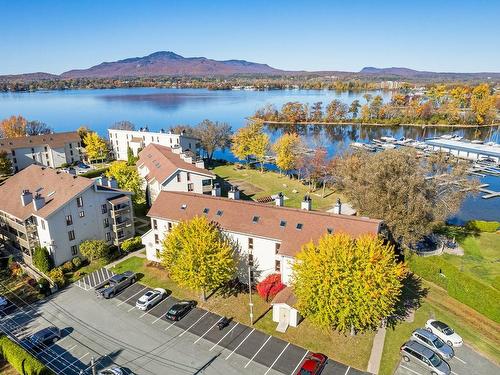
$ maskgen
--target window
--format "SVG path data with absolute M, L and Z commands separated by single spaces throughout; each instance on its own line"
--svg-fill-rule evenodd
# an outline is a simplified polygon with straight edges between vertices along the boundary
M 168 231 L 171 231 L 172 229 L 172 224 L 173 223 L 169 222 L 168 221 L 167 226 Z
M 280 223 L 280 227 L 284 228 L 286 225 L 286 221 L 285 220 L 281 220 Z
M 152 220 L 153 224 L 153 229 L 155 230 L 159 229 L 158 228 L 157 220 L 155 219 Z
M 72 145 L 73 144 L 69 143 L 69 148 L 72 149 Z
M 188 183 L 188 192 L 190 192 L 194 191 L 194 184 L 192 183 Z
M 76 256 L 78 252 L 78 246 L 76 245 L 72 245 L 71 248 L 71 254 L 72 256 Z
M 204 214 L 208 214 L 209 210 L 209 208 L 204 208 L 203 212 Z
M 219 210 L 216 212 L 216 216 L 220 216 L 219 217 L 223 215 L 223 211 L 221 210 Z
M 327 228 L 327 232 L 328 234 L 332 234 L 333 233 L 333 229 L 331 228 Z
M 47 152 L 45 155 L 46 160 L 47 159 L 49 159 L 49 156 Z
M 297 230 L 301 230 L 303 226 L 303 224 L 301 223 L 297 223 L 296 228 Z
M 188 172 L 186 173 L 187 177 L 187 181 L 191 181 L 191 176 L 190 172 Z
M 248 264 L 249 266 L 253 266 L 254 262 L 253 264 L 253 254 L 248 254 Z
M 105 237 L 107 242 L 111 241 L 111 234 L 110 232 L 106 232 Z
M 160 235 L 156 234 L 154 236 L 155 240 L 155 244 L 159 244 L 160 243 L 159 236 Z
M 45 221 L 44 220 L 40 220 L 42 229 L 45 230 L 46 229 L 45 226 Z
M 253 238 L 248 238 L 248 249 L 253 249 L 253 244 L 254 246 L 253 239 Z
M 211 186 L 212 184 L 212 180 L 210 179 L 205 179 L 203 180 L 202 181 L 202 186 Z
M 82 218 L 86 215 L 85 214 L 84 211 L 80 211 L 79 213 L 79 217 Z
M 77 200 L 77 207 L 83 207 L 83 199 L 80 195 L 80 197 L 77 197 L 76 202 Z
M 12 150 L 12 156 L 15 156 L 15 150 Z
M 68 233 L 68 237 L 70 241 L 76 240 L 75 239 L 75 235 L 74 230 L 70 230 Z
M 13 158 L 13 163 L 16 164 L 17 163 L 17 159 L 15 158 Z
M 109 220 L 108 218 L 104 218 L 103 221 L 104 228 L 110 227 L 109 226 Z
M 101 212 L 102 214 L 106 214 L 107 212 L 107 204 L 102 204 L 101 207 Z
M 156 257 L 159 258 L 160 256 L 160 250 L 158 249 L 156 249 Z
M 275 260 L 275 271 L 277 272 L 281 272 L 281 261 L 279 260 Z
M 70 156 L 73 156 L 73 150 L 70 150 Z
M 46 145 L 44 148 L 45 153 L 46 152 L 48 152 L 48 149 Z
M 120 239 L 124 237 L 124 233 L 123 230 L 118 230 L 117 233 L 117 237 Z
M 255 224 L 258 223 L 259 219 L 259 216 L 253 216 L 252 222 Z
M 176 177 L 177 178 L 177 182 L 181 182 L 181 175 L 179 172 Z
M 187 144 L 190 146 L 187 148 L 191 149 L 191 143 Z
M 31 153 L 34 153 L 35 152 L 34 148 L 31 148 Z
M 279 252 L 280 247 L 280 243 L 275 243 L 275 254 L 278 254 Z
M 67 215 L 66 218 L 66 225 L 68 226 L 73 224 L 72 215 Z

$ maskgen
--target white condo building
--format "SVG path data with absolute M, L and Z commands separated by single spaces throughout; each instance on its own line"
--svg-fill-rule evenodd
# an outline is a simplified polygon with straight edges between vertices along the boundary
M 79 254 L 79 246 L 82 241 L 98 239 L 104 240 L 110 245 L 119 245 L 126 239 L 134 236 L 133 210 L 130 193 L 110 187 L 106 180 L 102 178 L 99 182 L 83 177 L 75 176 L 45 167 L 32 165 L 9 178 L 0 188 L 0 238 L 21 252 L 25 262 L 32 264 L 33 249 L 37 246 L 47 247 L 56 267 Z
M 157 144 L 172 148 L 179 148 L 184 151 L 189 150 L 195 153 L 199 146 L 199 140 L 195 138 L 187 136 L 183 134 L 176 134 L 169 132 L 162 131 L 158 132 L 153 132 L 142 129 L 137 131 L 133 130 L 108 129 L 109 141 L 116 160 L 128 160 L 128 155 L 127 153 L 129 146 L 135 156 L 138 156 L 140 150 L 144 149 L 148 144 Z

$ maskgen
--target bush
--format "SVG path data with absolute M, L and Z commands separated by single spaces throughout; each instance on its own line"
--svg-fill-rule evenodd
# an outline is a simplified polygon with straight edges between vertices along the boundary
M 81 268 L 81 267 L 83 263 L 80 257 L 77 256 L 72 259 L 72 263 L 74 267 L 74 269 L 78 269 Z
M 110 254 L 109 248 L 105 241 L 101 240 L 87 240 L 80 244 L 80 253 L 91 261 L 103 258 L 108 258 Z
M 37 359 L 19 345 L 11 340 L 6 336 L 2 335 L 0 338 L 0 349 L 2 357 L 14 367 L 14 368 L 19 374 L 34 375 L 51 375 L 54 373 Z
M 74 268 L 72 261 L 66 261 L 61 267 L 64 273 L 72 272 Z
M 41 272 L 46 273 L 50 271 L 53 267 L 53 262 L 51 256 L 50 256 L 46 247 L 41 247 L 37 246 L 34 251 L 33 254 L 33 263 Z
M 93 178 L 98 177 L 107 172 L 109 168 L 107 167 L 103 168 L 90 170 L 91 171 L 83 173 L 79 176 L 90 178 Z
M 281 290 L 285 288 L 285 285 L 281 283 L 281 274 L 272 274 L 267 276 L 264 280 L 257 284 L 256 288 L 259 295 L 267 302 L 271 299 L 275 297 Z
M 483 232 L 488 232 L 493 233 L 497 231 L 500 227 L 500 222 L 494 221 L 488 221 L 472 220 L 474 221 L 469 221 L 467 224 L 467 228 L 471 229 L 475 229 L 480 231 Z
M 66 283 L 66 279 L 65 278 L 64 273 L 61 267 L 59 267 L 52 269 L 48 274 L 48 275 L 51 279 L 59 288 L 63 288 L 64 287 Z
M 143 246 L 142 243 L 142 239 L 140 236 L 136 236 L 138 237 L 131 238 L 124 241 L 121 246 L 121 249 L 126 252 L 131 252 L 137 250 Z
M 48 295 L 50 290 L 50 285 L 48 280 L 44 278 L 42 278 L 38 280 L 38 289 L 40 293 L 44 295 Z

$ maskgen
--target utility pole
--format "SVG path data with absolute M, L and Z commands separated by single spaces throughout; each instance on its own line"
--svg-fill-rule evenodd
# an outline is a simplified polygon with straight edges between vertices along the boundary
M 95 363 L 94 358 L 92 355 L 91 359 L 91 363 L 92 375 L 96 375 Z
M 250 317 L 250 323 L 253 327 L 253 311 L 252 292 L 251 272 L 250 254 L 249 256 L 248 261 L 248 281 L 249 293 L 249 297 Z

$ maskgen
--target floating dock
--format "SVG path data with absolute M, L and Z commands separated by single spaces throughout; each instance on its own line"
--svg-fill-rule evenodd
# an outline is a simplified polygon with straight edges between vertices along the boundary
M 491 143 L 476 143 L 453 139 L 437 138 L 428 139 L 424 142 L 431 147 L 435 151 L 445 152 L 461 158 L 472 160 L 480 160 L 486 158 L 491 159 L 497 163 L 500 163 L 500 144 L 489 142 Z

